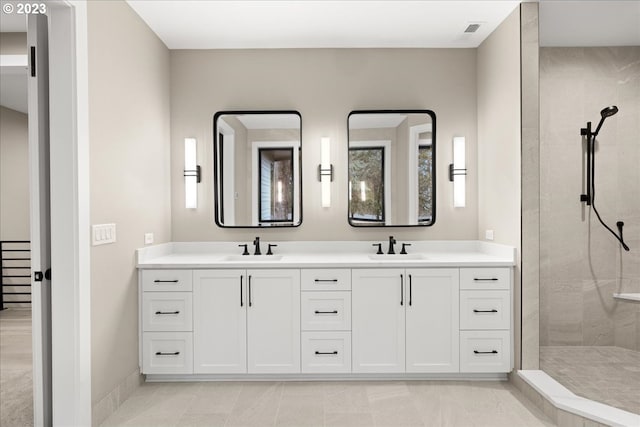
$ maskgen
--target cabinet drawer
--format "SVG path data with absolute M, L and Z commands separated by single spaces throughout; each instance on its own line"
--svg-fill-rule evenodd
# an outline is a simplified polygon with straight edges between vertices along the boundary
M 313 331 L 322 330 L 330 330 L 334 331 L 347 330 L 351 330 L 351 293 L 347 291 L 340 291 L 330 292 L 301 292 L 301 329 Z
M 348 269 L 303 269 L 301 272 L 301 290 L 324 290 L 351 290 L 351 271 Z
M 489 290 L 500 289 L 510 289 L 510 278 L 511 276 L 509 268 L 460 268 L 460 289 L 485 289 Z
M 346 373 L 351 372 L 351 332 L 302 332 L 302 373 Z
M 143 364 L 142 369 L 144 374 L 189 374 L 193 373 L 193 357 L 192 332 L 147 332 L 143 334 Z
M 192 331 L 192 293 L 188 292 L 143 292 L 143 331 Z
M 155 291 L 169 292 L 174 291 L 192 291 L 192 270 L 142 270 L 142 284 L 144 292 Z
M 502 373 L 511 371 L 511 354 L 510 331 L 460 331 L 460 372 L 488 373 Z
M 460 293 L 460 329 L 480 330 L 493 329 L 510 329 L 511 312 L 510 293 L 508 290 L 462 290 Z

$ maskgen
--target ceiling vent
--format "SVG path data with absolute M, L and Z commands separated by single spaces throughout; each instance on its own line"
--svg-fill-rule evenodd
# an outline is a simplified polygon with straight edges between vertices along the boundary
M 469 24 L 467 28 L 466 28 L 464 32 L 467 33 L 475 33 L 478 29 L 480 26 L 480 24 Z

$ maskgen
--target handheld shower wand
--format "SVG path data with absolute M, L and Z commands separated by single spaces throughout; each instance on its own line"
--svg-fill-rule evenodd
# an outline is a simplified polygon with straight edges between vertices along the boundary
M 587 122 L 586 128 L 581 128 L 581 135 L 586 137 L 586 148 L 587 152 L 586 165 L 586 193 L 580 196 L 580 202 L 586 202 L 587 206 L 592 206 L 600 223 L 617 239 L 626 251 L 630 250 L 624 241 L 623 236 L 623 228 L 624 224 L 621 220 L 616 223 L 619 233 L 614 232 L 611 228 L 604 223 L 595 205 L 595 138 L 598 134 L 606 118 L 615 115 L 618 111 L 618 107 L 614 105 L 602 109 L 600 113 L 601 118 L 594 132 L 591 131 L 591 122 Z

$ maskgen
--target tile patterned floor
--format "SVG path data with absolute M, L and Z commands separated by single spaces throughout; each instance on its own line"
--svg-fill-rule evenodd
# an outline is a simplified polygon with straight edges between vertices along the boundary
M 635 413 L 640 415 L 640 352 L 612 346 L 542 346 L 540 350 L 540 363 L 541 369 L 577 395 Z
M 195 426 L 396 426 L 509 426 L 553 426 L 548 418 L 510 384 L 506 382 L 425 381 L 370 382 L 228 382 L 180 383 L 144 383 L 102 426 L 170 426 L 174 427 Z
M 16 309 L 11 308 L 0 311 L 0 427 L 25 427 L 33 425 L 32 352 L 31 331 L 31 309 Z

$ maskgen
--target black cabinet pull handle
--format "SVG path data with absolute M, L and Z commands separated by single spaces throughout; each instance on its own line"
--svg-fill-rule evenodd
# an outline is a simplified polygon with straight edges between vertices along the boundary
M 153 281 L 155 282 L 153 283 L 177 283 L 180 281 L 176 279 L 172 280 L 161 280 L 157 279 Z
M 321 282 L 338 282 L 338 279 L 314 279 L 314 280 L 316 283 Z
M 328 352 L 323 352 L 315 351 L 315 354 L 318 355 L 337 355 L 338 353 L 338 351 Z
M 472 280 L 477 281 L 498 281 L 498 278 L 475 278 Z
M 488 351 L 480 351 L 474 350 L 474 354 L 498 354 L 498 351 L 494 350 Z
M 495 309 L 487 310 L 481 310 L 473 309 L 473 312 L 476 313 L 496 313 L 499 311 Z
M 328 311 L 321 311 L 315 310 L 315 314 L 338 314 L 338 310 Z
M 174 352 L 156 352 L 155 355 L 158 356 L 176 356 L 180 354 L 180 352 L 178 351 Z
M 409 306 L 412 306 L 412 275 L 410 274 L 408 275 L 409 279 Z
M 160 311 L 156 311 L 155 314 L 158 315 L 176 315 L 180 313 L 180 311 L 166 312 Z
M 240 306 L 242 307 L 244 306 L 243 301 L 243 277 L 241 274 L 240 279 Z
M 403 306 L 404 304 L 404 278 L 402 274 L 400 274 L 401 284 L 401 296 L 400 305 Z
M 252 307 L 251 288 L 251 281 L 252 277 L 250 274 L 248 277 L 248 303 L 249 307 Z

